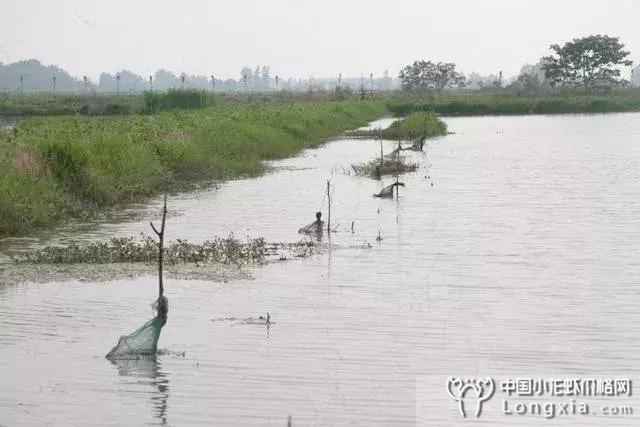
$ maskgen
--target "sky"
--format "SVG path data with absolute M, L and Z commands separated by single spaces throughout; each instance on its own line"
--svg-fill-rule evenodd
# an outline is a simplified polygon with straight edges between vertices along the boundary
M 419 59 L 453 62 L 465 73 L 497 74 L 501 70 L 508 76 L 517 74 L 523 64 L 536 62 L 548 52 L 549 45 L 592 34 L 617 35 L 630 51 L 635 64 L 640 63 L 640 0 L 482 0 L 466 1 L 396 0 L 383 2 L 374 0 L 182 0 L 178 1 L 118 0 L 0 0 L 0 63 L 35 58 L 46 64 L 56 64 L 77 76 L 87 75 L 96 80 L 100 72 L 114 73 L 125 68 L 146 76 L 162 68 L 178 73 L 209 75 L 225 78 L 238 78 L 242 66 L 270 65 L 273 73 L 285 78 L 333 77 L 342 72 L 343 76 L 380 75 L 387 69 L 394 77 L 404 65 Z

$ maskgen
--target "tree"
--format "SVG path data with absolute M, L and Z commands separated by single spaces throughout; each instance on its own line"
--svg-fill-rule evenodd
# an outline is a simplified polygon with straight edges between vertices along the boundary
M 401 71 L 399 75 L 403 89 L 409 91 L 434 89 L 439 91 L 445 88 L 452 87 L 464 87 L 465 77 L 460 73 L 455 70 L 455 64 L 442 62 L 434 63 L 430 61 L 420 60 L 404 67 Z
M 545 78 L 545 74 L 543 69 L 541 63 L 533 65 L 524 65 L 521 69 L 520 73 L 516 80 L 509 84 L 508 88 L 520 95 L 521 94 L 533 95 L 541 93 L 548 87 L 548 83 Z
M 271 84 L 270 67 L 268 66 L 262 66 L 261 71 L 261 89 L 264 90 L 268 90 L 271 88 Z
M 242 68 L 241 73 L 241 77 L 242 85 L 244 90 L 248 90 L 249 89 L 249 85 L 252 84 L 253 80 L 253 75 L 252 71 L 248 66 L 247 68 L 246 66 Z
M 542 58 L 542 65 L 547 79 L 555 86 L 583 87 L 587 89 L 604 86 L 608 87 L 625 83 L 620 77 L 621 73 L 620 66 L 632 66 L 632 61 L 627 59 L 630 53 L 624 50 L 624 46 L 617 37 L 610 37 L 606 35 L 594 35 L 576 39 L 561 46 L 557 44 L 549 46 L 554 54 Z

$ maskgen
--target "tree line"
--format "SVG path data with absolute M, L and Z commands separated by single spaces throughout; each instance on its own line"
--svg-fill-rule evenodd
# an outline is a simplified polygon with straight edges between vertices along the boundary
M 511 89 L 526 92 L 536 92 L 544 88 L 580 88 L 590 91 L 605 90 L 615 87 L 625 87 L 635 83 L 640 84 L 640 67 L 632 71 L 632 81 L 622 78 L 622 69 L 634 65 L 629 58 L 630 52 L 624 49 L 624 45 L 618 38 L 605 35 L 592 35 L 587 37 L 577 38 L 562 45 L 554 44 L 550 46 L 551 54 L 542 58 L 537 65 L 524 67 L 516 80 L 509 85 Z M 402 68 L 399 76 L 403 90 L 408 91 L 442 90 L 448 88 L 466 87 L 467 79 L 457 71 L 454 63 L 436 62 L 419 60 Z M 488 86 L 503 87 L 502 74 L 501 72 Z

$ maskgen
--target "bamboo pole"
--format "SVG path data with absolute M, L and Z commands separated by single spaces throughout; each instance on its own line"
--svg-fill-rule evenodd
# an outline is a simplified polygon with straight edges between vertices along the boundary
M 164 292 L 163 279 L 163 253 L 165 229 L 166 222 L 167 206 L 167 196 L 165 193 L 164 197 L 164 201 L 162 213 L 161 227 L 159 231 L 156 228 L 152 222 L 150 222 L 150 226 L 159 238 L 158 265 L 159 296 L 160 300 L 163 296 Z
M 328 208 L 327 232 L 330 236 L 331 230 L 331 226 L 330 228 L 331 222 L 331 205 L 330 184 L 330 180 L 327 180 L 327 188 Z
M 380 146 L 380 165 L 381 167 L 384 165 L 383 146 L 382 135 L 382 131 L 380 128 L 378 131 L 378 135 Z

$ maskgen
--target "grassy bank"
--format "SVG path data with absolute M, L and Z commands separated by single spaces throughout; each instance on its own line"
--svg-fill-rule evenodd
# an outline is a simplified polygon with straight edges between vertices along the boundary
M 478 94 L 458 95 L 439 95 L 420 97 L 396 97 L 388 102 L 388 107 L 391 112 L 398 115 L 405 115 L 419 111 L 428 111 L 444 115 L 508 115 L 541 114 L 590 113 L 623 112 L 640 111 L 640 94 L 636 91 L 629 91 L 625 93 L 603 96 L 571 95 L 534 97 L 507 95 L 482 95 Z
M 291 156 L 303 149 L 319 145 L 326 138 L 359 126 L 382 115 L 385 110 L 384 102 L 324 102 L 281 105 L 223 105 L 190 111 L 165 112 L 153 115 L 136 115 L 112 117 L 66 117 L 32 118 L 19 123 L 16 131 L 0 133 L 0 191 L 3 196 L 0 200 L 0 236 L 15 235 L 48 225 L 70 216 L 81 217 L 95 213 L 97 209 L 138 199 L 164 190 L 207 179 L 227 179 L 260 174 L 265 168 L 263 161 Z
M 428 138 L 445 135 L 447 134 L 447 125 L 433 113 L 415 112 L 410 114 L 406 117 L 393 123 L 387 128 L 382 130 L 382 137 L 385 139 L 398 139 L 413 140 L 419 138 Z

